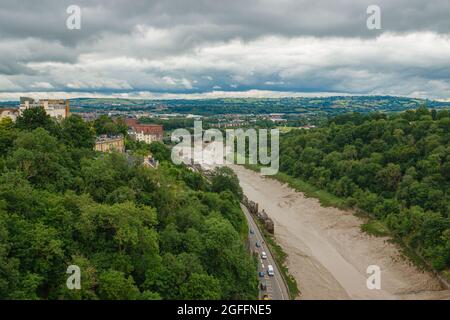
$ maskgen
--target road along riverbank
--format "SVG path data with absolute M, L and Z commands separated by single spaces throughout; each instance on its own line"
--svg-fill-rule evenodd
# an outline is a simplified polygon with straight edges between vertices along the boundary
M 230 165 L 238 176 L 245 195 L 251 200 L 257 202 L 273 221 L 275 225 L 275 238 L 282 248 L 288 254 L 287 267 L 296 280 L 302 293 L 301 299 L 450 299 L 450 290 L 442 290 L 440 283 L 431 273 L 420 270 L 403 257 L 397 246 L 388 241 L 388 237 L 374 237 L 361 232 L 360 225 L 364 222 L 352 212 L 335 208 L 321 206 L 317 199 L 305 198 L 303 194 L 273 179 L 262 177 L 259 173 L 246 169 L 242 166 Z M 371 265 L 379 266 L 381 270 L 381 289 L 368 290 L 366 283 L 369 275 L 366 268 Z

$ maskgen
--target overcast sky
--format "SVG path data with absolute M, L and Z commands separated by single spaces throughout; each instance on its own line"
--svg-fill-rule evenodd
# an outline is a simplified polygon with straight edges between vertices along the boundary
M 77 0 L 42 0 L 38 1 L 0 0 L 0 100 L 15 100 L 21 95 L 29 94 L 39 97 L 57 96 L 68 97 L 98 96 L 139 97 L 147 98 L 158 97 L 281 96 L 287 95 L 384 94 L 443 99 L 450 99 L 450 0 L 308 0 L 205 0 L 201 1 L 181 0 L 174 1 L 128 0 L 83 1 Z M 66 27 L 67 7 L 74 4 L 81 8 L 81 30 L 71 30 Z M 381 10 L 381 30 L 368 30 L 366 22 L 368 5 L 378 5 Z

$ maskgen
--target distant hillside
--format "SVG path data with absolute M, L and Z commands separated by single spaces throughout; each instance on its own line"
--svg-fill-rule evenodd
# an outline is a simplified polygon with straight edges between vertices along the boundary
M 235 98 L 191 100 L 145 100 L 123 99 L 75 99 L 70 102 L 72 106 L 83 110 L 106 109 L 127 111 L 128 110 L 142 110 L 166 112 L 191 113 L 203 115 L 237 113 L 289 113 L 312 114 L 337 114 L 354 111 L 363 113 L 372 111 L 395 112 L 416 108 L 423 104 L 431 108 L 450 108 L 450 102 L 438 102 L 438 101 L 387 96 L 357 96 L 349 97 L 337 96 L 335 97 L 291 98 Z
M 236 113 L 244 114 L 279 113 L 314 115 L 326 114 L 333 115 L 349 112 L 359 112 L 363 113 L 376 111 L 385 112 L 397 112 L 409 109 L 415 109 L 421 105 L 425 105 L 430 108 L 450 108 L 450 102 L 441 102 L 430 100 L 388 96 L 334 96 L 336 97 L 286 98 L 234 98 L 212 99 L 189 99 L 157 100 L 104 98 L 100 99 L 85 98 L 71 99 L 71 106 L 73 111 L 115 110 L 119 111 L 143 111 L 189 113 L 204 115 L 210 115 Z M 5 106 L 17 105 L 17 102 L 5 102 L 0 104 Z

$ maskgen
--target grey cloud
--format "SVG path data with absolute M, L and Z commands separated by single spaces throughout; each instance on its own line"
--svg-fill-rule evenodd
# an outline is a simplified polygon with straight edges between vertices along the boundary
M 326 1 L 285 0 L 213 1 L 208 0 L 188 1 L 101 0 L 21 1 L 2 0 L 0 6 L 0 83 L 14 84 L 26 90 L 36 89 L 38 84 L 48 83 L 57 91 L 90 90 L 124 92 L 142 91 L 165 92 L 207 92 L 219 87 L 232 91 L 253 89 L 287 91 L 314 91 L 366 93 L 396 90 L 400 94 L 423 91 L 434 97 L 447 96 L 450 85 L 450 63 L 448 57 L 439 50 L 434 54 L 438 46 L 450 47 L 449 33 L 450 29 L 450 2 L 446 0 L 370 0 L 352 1 L 348 0 Z M 346 40 L 366 41 L 369 48 L 388 32 L 411 38 L 402 51 L 391 42 L 373 46 L 373 50 L 363 50 L 364 44 L 348 44 Z M 366 28 L 366 9 L 371 3 L 381 6 L 382 31 L 371 31 Z M 75 3 L 82 8 L 82 30 L 68 30 L 65 25 L 67 16 L 66 8 Z M 296 38 L 313 38 L 311 43 L 289 43 Z M 315 52 L 297 50 L 295 46 L 311 46 Z M 427 31 L 440 37 L 415 36 Z M 263 40 L 272 37 L 282 40 L 272 42 Z M 235 48 L 231 45 L 237 38 L 241 41 Z M 320 62 L 313 58 L 325 52 Z M 8 91 L 13 85 L 5 86 L 0 91 Z M 335 37 L 339 37 L 336 43 L 329 43 Z M 420 81 L 424 90 L 418 90 Z M 221 55 L 220 50 L 229 50 Z M 418 44 L 413 42 L 426 40 Z
M 95 1 L 81 0 L 75 1 L 69 0 L 53 1 L 49 0 L 31 1 L 3 0 L 0 6 L 0 33 L 7 37 L 36 37 L 58 40 L 65 43 L 72 43 L 95 36 L 102 32 L 129 33 L 135 25 L 140 24 L 166 29 L 170 29 L 179 26 L 192 26 L 185 31 L 194 31 L 206 40 L 226 40 L 236 37 L 248 39 L 268 34 L 274 34 L 290 36 L 375 36 L 379 33 L 366 29 L 367 5 L 376 4 L 382 8 L 383 30 L 404 32 L 425 30 L 446 33 L 450 31 L 450 21 L 447 16 L 450 11 L 450 2 L 443 0 L 424 1 L 420 0 L 364 0 L 360 1 L 338 0 L 334 1 L 326 0 L 307 1 L 303 0 L 291 0 L 277 1 L 259 0 L 240 1 L 236 0 L 222 1 L 198 0 L 190 1 L 182 0 L 172 1 L 164 0 L 152 1 L 136 0 L 131 2 L 124 0 Z M 82 30 L 75 32 L 65 29 L 66 9 L 70 4 L 78 4 L 82 9 Z M 208 26 L 213 26 L 216 32 L 215 37 L 207 32 Z
M 55 41 L 47 41 L 31 38 L 24 39 L 8 39 L 0 40 L 0 75 L 15 75 L 17 74 L 32 75 L 37 73 L 26 64 L 35 62 L 34 63 L 50 61 L 55 62 L 65 62 L 72 63 L 76 61 L 78 56 L 77 52 Z

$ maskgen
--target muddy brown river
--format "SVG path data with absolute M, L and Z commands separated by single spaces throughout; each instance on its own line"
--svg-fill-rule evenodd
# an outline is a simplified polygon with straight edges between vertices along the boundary
M 361 218 L 357 217 L 350 211 L 321 206 L 317 199 L 305 198 L 303 194 L 273 179 L 261 177 L 259 173 L 248 170 L 240 166 L 230 165 L 239 177 L 242 188 L 249 199 L 259 203 L 260 209 L 264 209 L 273 220 L 275 225 L 275 236 L 277 241 L 288 255 L 287 266 L 297 281 L 301 292 L 300 299 L 450 299 L 450 290 L 443 290 L 439 282 L 431 273 L 422 271 L 412 265 L 386 237 L 373 237 L 362 232 L 359 227 L 363 222 Z M 381 267 L 381 289 L 368 289 L 366 283 L 369 275 L 366 268 L 372 264 Z

